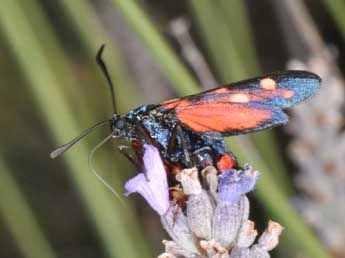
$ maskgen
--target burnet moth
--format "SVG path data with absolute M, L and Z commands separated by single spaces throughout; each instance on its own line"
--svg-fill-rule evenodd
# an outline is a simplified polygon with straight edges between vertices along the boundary
M 129 160 L 139 167 L 142 166 L 141 159 L 144 143 L 152 144 L 158 148 L 168 169 L 198 166 L 216 165 L 220 172 L 233 168 L 237 168 L 238 164 L 235 157 L 227 147 L 224 141 L 224 137 L 253 132 L 284 124 L 288 121 L 288 117 L 282 110 L 311 97 L 319 88 L 321 80 L 317 75 L 307 71 L 290 71 L 276 72 L 259 77 L 230 84 L 196 94 L 166 101 L 158 104 L 143 105 L 123 115 L 117 114 L 116 110 L 114 89 L 110 76 L 101 56 L 104 49 L 104 44 L 97 53 L 97 60 L 108 82 L 111 91 L 114 114 L 112 118 L 96 124 L 71 141 L 60 147 L 51 153 L 52 158 L 59 156 L 88 134 L 98 127 L 109 125 L 111 129 L 111 133 L 106 140 L 112 137 L 125 139 L 129 142 L 128 146 L 120 145 L 119 149 Z

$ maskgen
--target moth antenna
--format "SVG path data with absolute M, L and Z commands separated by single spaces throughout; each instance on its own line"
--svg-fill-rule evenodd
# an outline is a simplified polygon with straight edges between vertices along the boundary
M 89 153 L 88 158 L 88 163 L 89 167 L 95 176 L 112 192 L 120 201 L 123 206 L 126 207 L 125 203 L 124 202 L 121 198 L 120 194 L 111 186 L 99 175 L 93 165 L 92 159 L 95 152 L 97 150 L 105 144 L 113 135 L 114 134 L 111 134 L 109 135 L 95 146 Z
M 96 129 L 107 124 L 111 124 L 111 120 L 106 120 L 101 122 L 100 122 L 89 128 L 82 133 L 80 135 L 73 139 L 69 142 L 61 146 L 52 152 L 51 151 L 50 157 L 53 159 L 61 155 L 65 152 L 80 140 L 87 135 Z
M 106 78 L 107 81 L 110 89 L 112 101 L 113 110 L 114 114 L 117 114 L 116 101 L 115 97 L 115 93 L 112 81 L 110 76 L 106 65 L 102 58 L 102 56 L 105 46 L 105 44 L 102 44 L 97 53 L 96 57 L 96 61 L 97 63 L 100 67 L 102 72 Z

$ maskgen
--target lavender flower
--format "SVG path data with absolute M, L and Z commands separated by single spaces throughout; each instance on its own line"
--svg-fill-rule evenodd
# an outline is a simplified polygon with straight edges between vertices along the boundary
M 153 209 L 160 215 L 164 215 L 167 211 L 170 205 L 167 178 L 162 160 L 161 160 L 159 152 L 156 148 L 150 145 L 144 145 L 144 150 L 145 150 L 143 159 L 145 168 L 147 174 L 140 173 L 128 181 L 125 185 L 126 192 L 125 195 L 127 196 L 133 192 L 137 192 L 142 195 Z
M 148 178 L 142 173 L 131 179 L 125 185 L 127 195 L 134 192 L 141 194 L 161 217 L 162 224 L 172 240 L 162 240 L 166 250 L 158 258 L 248 258 L 252 257 L 259 258 L 265 258 L 270 257 L 268 252 L 277 245 L 283 228 L 277 222 L 270 222 L 266 230 L 259 239 L 257 244 L 253 244 L 258 234 L 252 221 L 248 220 L 249 214 L 249 202 L 245 194 L 253 189 L 260 173 L 247 164 L 243 170 L 230 170 L 220 175 L 214 166 L 209 166 L 199 172 L 197 168 L 184 169 L 177 174 L 176 179 L 180 183 L 170 190 L 170 200 L 166 172 L 157 149 L 153 146 L 145 145 L 144 163 Z M 185 197 L 181 203 L 172 192 L 177 191 Z

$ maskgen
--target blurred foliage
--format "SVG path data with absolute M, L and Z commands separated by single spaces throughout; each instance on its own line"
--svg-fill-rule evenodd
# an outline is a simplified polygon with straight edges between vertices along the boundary
M 49 153 L 54 147 L 65 142 L 92 124 L 111 116 L 110 99 L 105 79 L 101 76 L 94 58 L 98 48 L 103 42 L 107 44 L 104 56 L 116 86 L 118 109 L 123 113 L 146 102 L 140 87 L 140 74 L 133 75 L 133 62 L 139 62 L 143 54 L 134 51 L 136 43 L 144 45 L 166 80 L 178 96 L 196 93 L 199 89 L 197 81 L 172 37 L 166 37 L 168 22 L 182 14 L 192 20 L 192 33 L 220 83 L 226 83 L 258 75 L 263 71 L 267 72 L 284 68 L 288 60 L 284 53 L 285 46 L 281 44 L 281 32 L 274 25 L 280 17 L 275 16 L 269 0 L 258 3 L 237 0 L 225 1 L 192 0 L 173 4 L 168 1 L 145 1 L 123 0 L 102 1 L 72 0 L 51 1 L 43 0 L 3 0 L 0 6 L 1 72 L 2 155 L 0 165 L 1 257 L 151 257 L 161 249 L 160 241 L 164 236 L 158 223 L 158 217 L 138 200 L 134 208 L 126 198 L 126 208 L 93 176 L 87 165 L 87 155 L 90 149 L 109 133 L 104 129 L 95 132 L 60 159 L 50 160 Z M 286 237 L 281 245 L 284 252 L 276 254 L 282 257 L 293 257 L 287 250 L 298 249 L 303 253 L 312 257 L 330 257 L 322 246 L 288 203 L 288 197 L 294 190 L 288 171 L 292 169 L 281 148 L 288 140 L 276 137 L 276 131 L 257 134 L 249 138 L 232 139 L 230 145 L 242 162 L 250 162 L 263 172 L 258 191 L 259 202 L 264 208 L 262 213 L 255 213 L 259 219 L 264 216 L 280 221 L 284 225 Z M 96 166 L 109 183 L 121 193 L 123 182 L 135 171 L 116 150 L 108 144 L 95 157 Z M 324 1 L 340 33 L 344 32 L 345 25 L 340 10 L 344 6 L 338 1 Z M 161 101 L 159 91 L 169 92 L 164 85 L 152 85 L 152 89 L 144 89 Z M 141 76 L 154 77 L 146 64 L 141 67 Z M 310 4 L 312 8 L 322 9 L 319 13 L 326 12 L 324 6 Z M 316 19 L 325 17 L 319 14 Z

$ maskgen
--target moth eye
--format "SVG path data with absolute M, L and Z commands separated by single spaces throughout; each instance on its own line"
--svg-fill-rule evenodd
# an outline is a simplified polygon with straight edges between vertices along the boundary
M 125 127 L 126 123 L 124 119 L 118 119 L 115 124 L 115 127 L 118 129 L 123 129 Z

